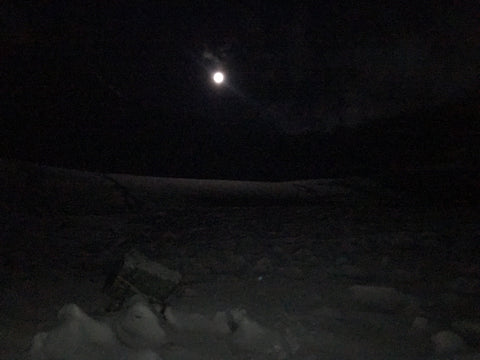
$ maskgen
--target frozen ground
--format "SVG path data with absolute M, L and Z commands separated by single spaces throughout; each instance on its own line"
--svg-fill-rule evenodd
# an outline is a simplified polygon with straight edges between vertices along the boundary
M 0 359 L 29 359 L 34 337 L 38 333 L 35 359 L 46 359 L 164 359 L 480 359 L 480 266 L 478 260 L 480 233 L 479 209 L 467 203 L 419 203 L 363 179 L 319 180 L 279 183 L 265 183 L 142 178 L 130 176 L 93 174 L 1 161 L 0 166 L 0 216 L 1 236 L 0 259 Z M 136 249 L 182 275 L 181 287 L 167 301 L 167 310 L 139 301 L 115 313 L 106 312 L 111 300 L 101 289 L 121 258 L 132 249 Z

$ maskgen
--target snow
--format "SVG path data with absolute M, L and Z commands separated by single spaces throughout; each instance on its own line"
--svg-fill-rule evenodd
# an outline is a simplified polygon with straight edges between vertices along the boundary
M 480 219 L 478 208 L 424 205 L 420 207 L 370 181 L 358 179 L 326 179 L 273 183 L 173 179 L 97 174 L 0 161 L 0 209 L 0 229 L 2 236 L 0 264 L 0 359 L 18 360 L 184 360 L 373 359 L 430 360 L 444 358 L 479 359 L 478 239 Z M 112 299 L 102 290 L 117 262 L 136 249 L 149 258 L 132 264 L 179 281 L 179 288 L 160 305 L 137 296 L 124 303 L 120 310 L 109 311 Z
M 287 358 L 288 352 L 284 345 L 284 341 L 279 334 L 267 329 L 247 316 L 246 311 L 237 309 L 237 310 L 232 311 L 233 320 L 238 328 L 233 335 L 233 343 L 245 350 L 272 355 L 278 359 L 283 359 Z
M 152 345 L 151 341 L 144 342 L 157 335 L 158 328 L 152 325 L 156 318 L 152 318 L 141 322 L 146 323 L 147 327 L 140 331 L 139 326 L 132 326 L 126 325 L 126 331 L 132 331 L 127 339 L 124 332 L 116 332 L 107 323 L 93 319 L 85 313 L 75 304 L 70 304 L 65 306 L 60 310 L 58 315 L 60 323 L 57 327 L 48 332 L 41 332 L 34 336 L 31 352 L 32 360 L 68 359 L 75 360 L 105 360 L 109 359 L 142 360 L 160 360 L 159 356 L 152 351 L 142 347 Z M 130 344 L 140 345 L 137 349 L 133 349 L 123 344 L 121 340 L 128 340 Z M 132 322 L 131 316 L 119 320 L 125 328 L 125 323 Z
M 167 342 L 166 334 L 160 325 L 158 318 L 148 304 L 141 298 L 134 296 L 125 310 L 113 318 L 112 327 L 117 337 L 121 343 L 132 349 L 148 349 L 155 350 Z
M 148 360 L 161 359 L 160 354 L 168 341 L 167 334 L 160 324 L 160 320 L 148 304 L 142 297 L 134 296 L 129 302 L 125 309 L 102 320 L 95 319 L 86 314 L 76 304 L 70 304 L 63 307 L 58 313 L 59 325 L 47 332 L 41 332 L 35 335 L 31 351 L 31 360 L 67 359 L 78 360 L 108 360 L 112 359 L 139 360 Z M 273 355 L 275 359 L 284 359 L 288 356 L 284 346 L 285 342 L 280 335 L 262 326 L 248 317 L 245 310 L 235 309 L 229 312 L 217 312 L 213 318 L 209 319 L 206 315 L 198 313 L 187 313 L 175 310 L 170 307 L 165 310 L 166 323 L 163 325 L 174 332 L 190 332 L 197 333 L 212 337 L 212 343 L 219 337 L 223 337 L 225 343 L 230 342 L 243 350 L 268 355 Z M 174 354 L 170 352 L 170 357 Z

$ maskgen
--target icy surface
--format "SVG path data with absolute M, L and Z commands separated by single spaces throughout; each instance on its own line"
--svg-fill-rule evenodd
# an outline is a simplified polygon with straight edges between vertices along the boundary
M 136 303 L 128 310 L 126 315 L 121 315 L 117 320 L 122 326 L 113 328 L 105 322 L 96 320 L 87 315 L 76 304 L 70 304 L 63 307 L 58 314 L 60 324 L 50 331 L 38 333 L 34 338 L 31 353 L 32 360 L 52 360 L 56 359 L 87 360 L 107 360 L 111 359 L 128 360 L 157 360 L 161 358 L 149 348 L 158 346 L 164 334 L 155 322 L 159 320 L 154 315 L 145 310 L 144 304 Z M 141 322 L 146 327 L 141 327 L 136 322 Z M 139 319 L 135 318 L 138 314 L 142 315 Z
M 160 325 L 158 318 L 147 303 L 143 299 L 134 297 L 133 301 L 129 304 L 126 309 L 112 319 L 113 329 L 117 337 L 121 343 L 133 349 L 157 349 L 163 344 L 167 342 L 166 334 Z
M 168 354 L 161 358 L 169 359 L 181 356 L 183 349 L 169 350 L 166 331 L 160 326 L 160 320 L 143 299 L 134 297 L 123 311 L 112 315 L 103 320 L 96 320 L 86 314 L 75 304 L 66 305 L 59 311 L 59 324 L 49 331 L 36 334 L 34 338 L 31 353 L 32 360 L 68 359 L 81 360 L 107 360 L 112 359 L 141 360 L 160 359 L 160 354 Z M 203 314 L 177 311 L 169 307 L 164 314 L 173 338 L 180 336 L 186 339 L 200 335 L 203 343 L 218 347 L 220 341 L 223 347 L 230 350 L 229 353 L 239 349 L 251 353 L 261 354 L 278 360 L 287 358 L 288 350 L 282 337 L 248 317 L 245 310 L 236 309 L 226 312 L 217 312 L 212 319 Z M 201 350 L 197 348 L 197 353 L 191 351 L 190 356 L 202 359 Z M 195 350 L 195 344 L 191 344 L 185 343 Z
M 143 178 L 131 176 L 94 174 L 20 164 L 6 165 L 1 161 L 0 184 L 5 191 L 0 193 L 0 229 L 2 236 L 0 263 L 0 360 L 90 360 L 103 359 L 140 360 L 255 359 L 330 360 L 382 359 L 427 360 L 452 358 L 466 360 L 479 359 L 479 251 L 480 217 L 477 207 L 425 203 L 421 205 L 385 190 L 374 182 L 357 179 L 313 180 L 277 184 Z M 121 311 L 110 313 L 111 300 L 103 290 L 117 263 L 136 248 L 152 261 L 182 275 L 180 286 L 163 304 L 150 304 L 140 298 L 127 302 Z

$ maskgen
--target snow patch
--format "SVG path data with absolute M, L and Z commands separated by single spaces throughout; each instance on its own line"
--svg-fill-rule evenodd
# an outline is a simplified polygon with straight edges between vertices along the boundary
M 231 312 L 234 322 L 238 328 L 233 334 L 233 343 L 246 350 L 270 354 L 273 353 L 278 353 L 282 359 L 286 354 L 279 335 L 267 329 L 248 317 L 245 310 L 236 309 Z
M 118 318 L 112 320 L 118 326 L 111 326 L 108 321 L 104 322 L 92 318 L 86 314 L 75 304 L 66 305 L 59 311 L 58 316 L 60 323 L 57 327 L 48 332 L 42 332 L 35 335 L 30 353 L 32 360 L 66 359 L 71 360 L 109 360 L 113 359 L 124 360 L 161 360 L 160 356 L 147 346 L 157 347 L 164 339 L 164 333 L 157 323 L 159 319 L 141 303 L 135 303 L 122 314 L 117 314 Z
M 130 306 L 114 318 L 112 326 L 119 340 L 125 345 L 133 349 L 143 349 L 141 348 L 157 349 L 161 345 L 166 343 L 166 332 L 160 327 L 159 320 L 148 304 L 138 297 L 135 296 Z
M 209 343 L 217 349 L 222 348 L 227 349 L 226 353 L 233 351 L 242 351 L 259 354 L 264 358 L 284 360 L 301 346 L 291 332 L 285 340 L 280 334 L 265 327 L 248 317 L 244 309 L 217 312 L 213 317 L 198 313 L 187 313 L 168 307 L 164 313 L 166 321 L 165 327 L 161 327 L 161 322 L 146 300 L 139 296 L 134 296 L 127 304 L 126 308 L 101 320 L 90 317 L 75 304 L 70 304 L 63 307 L 58 314 L 60 325 L 48 332 L 38 333 L 34 338 L 31 353 L 32 360 L 48 360 L 57 359 L 80 360 L 161 360 L 160 354 L 170 359 L 176 356 L 184 359 L 189 356 L 196 359 L 195 353 L 186 355 L 184 347 L 167 341 L 167 331 L 176 331 L 181 340 L 197 338 L 197 343 L 189 344 L 199 347 L 198 338 L 204 346 L 195 350 L 201 352 L 208 351 Z M 199 334 L 192 337 L 187 334 Z M 175 338 L 175 333 L 171 332 L 172 337 Z
M 222 312 L 217 312 L 213 318 L 209 318 L 202 314 L 181 312 L 168 307 L 165 312 L 165 316 L 168 322 L 178 331 L 186 331 L 202 333 L 208 333 L 222 336 L 236 347 L 244 351 L 262 354 L 277 359 L 285 359 L 289 352 L 288 341 L 284 340 L 281 335 L 261 325 L 247 316 L 246 311 L 242 309 L 238 309 Z M 295 351 L 298 350 L 299 345 L 295 343 Z

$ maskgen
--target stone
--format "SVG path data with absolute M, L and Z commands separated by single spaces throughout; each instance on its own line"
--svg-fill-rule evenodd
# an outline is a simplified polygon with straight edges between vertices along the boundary
M 272 269 L 272 265 L 271 261 L 268 257 L 264 257 L 257 261 L 257 262 L 253 269 L 254 272 L 258 274 L 262 274 L 270 272 Z
M 111 283 L 104 288 L 113 301 L 109 310 L 117 310 L 122 306 L 125 301 L 135 295 L 143 295 L 152 302 L 157 303 L 163 303 L 166 299 L 177 287 L 181 280 L 181 275 L 177 272 L 171 270 L 159 263 L 149 260 L 142 254 L 136 251 L 132 251 L 125 256 L 123 264 Z
M 311 250 L 304 248 L 302 248 L 294 253 L 292 257 L 293 260 L 298 264 L 304 266 L 316 266 L 318 263 L 318 258 L 315 256 Z
M 411 328 L 414 330 L 418 330 L 423 331 L 427 330 L 428 323 L 428 319 L 427 319 L 423 317 L 416 317 L 413 322 Z
M 458 305 L 461 301 L 461 300 L 460 296 L 453 292 L 446 292 L 441 294 L 440 294 L 438 298 L 441 304 L 445 306 L 447 306 L 451 308 L 458 306 Z
M 229 313 L 223 312 L 218 312 L 212 317 L 210 317 L 200 313 L 189 313 L 177 310 L 167 306 L 164 313 L 165 318 L 170 325 L 177 331 L 184 332 L 194 332 L 206 334 L 225 335 L 229 334 L 233 331 L 230 326 L 231 322 L 231 317 Z
M 465 338 L 465 340 L 475 346 L 480 345 L 480 322 L 471 320 L 463 320 L 461 321 L 457 321 L 452 323 L 452 328 L 458 333 Z
M 417 280 L 418 278 L 414 273 L 403 269 L 396 269 L 392 272 L 394 280 L 405 283 L 409 283 Z
M 388 287 L 361 285 L 356 285 L 349 288 L 350 291 L 354 300 L 363 305 L 382 311 L 396 311 L 408 304 L 406 295 L 393 288 Z
M 280 270 L 278 271 L 286 277 L 291 279 L 295 279 L 299 280 L 304 278 L 305 276 L 304 272 L 299 268 L 295 266 L 289 266 L 287 267 L 278 269 Z
M 355 265 L 345 264 L 342 265 L 329 267 L 327 270 L 328 273 L 335 276 L 352 278 L 353 279 L 365 279 L 369 277 L 369 273 L 363 269 Z
M 462 338 L 458 335 L 451 331 L 441 331 L 433 335 L 431 339 L 434 344 L 435 348 L 435 352 L 440 355 L 451 354 L 458 353 L 464 351 L 466 348 L 465 344 Z
M 476 278 L 460 277 L 450 282 L 449 287 L 452 291 L 462 294 L 480 294 L 480 279 Z
M 347 277 L 351 278 L 362 279 L 368 278 L 369 276 L 368 272 L 361 268 L 355 265 L 343 264 L 339 269 L 340 274 Z
M 386 267 L 390 265 L 392 261 L 391 260 L 390 256 L 383 256 L 381 260 L 381 265 L 382 267 Z
M 248 266 L 248 264 L 246 260 L 242 255 L 237 255 L 233 254 L 227 258 L 228 264 L 228 270 L 231 272 L 236 273 L 240 273 L 245 271 L 245 270 Z

